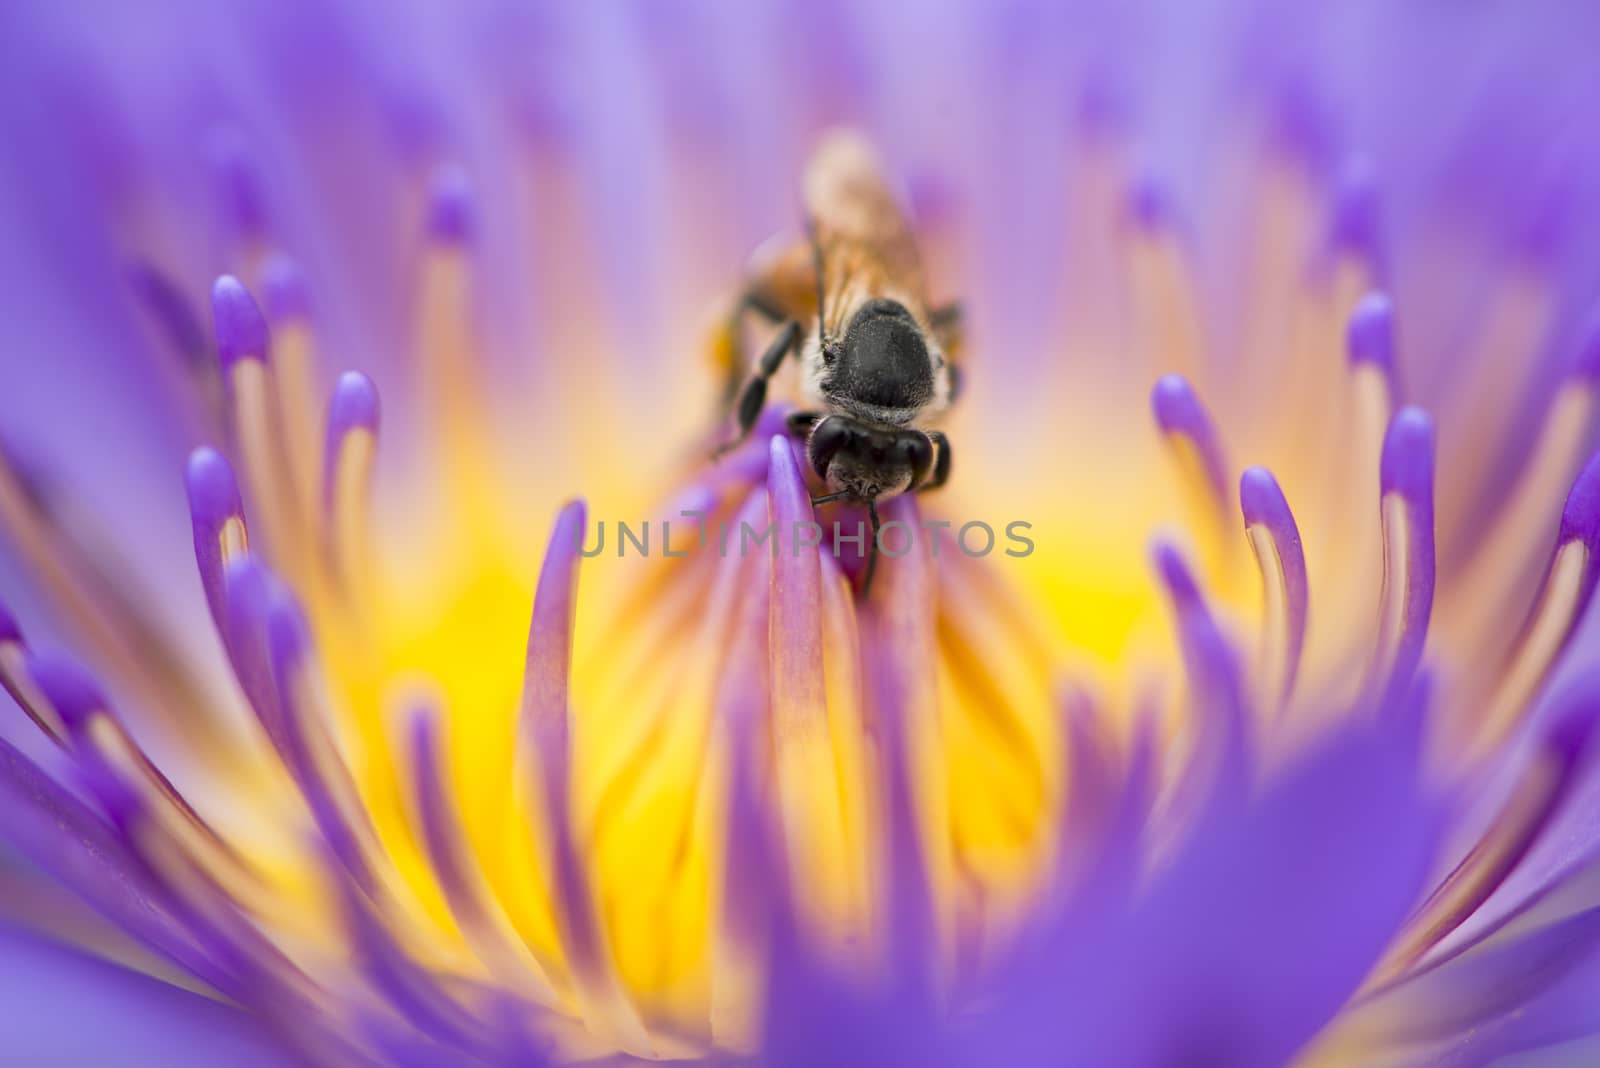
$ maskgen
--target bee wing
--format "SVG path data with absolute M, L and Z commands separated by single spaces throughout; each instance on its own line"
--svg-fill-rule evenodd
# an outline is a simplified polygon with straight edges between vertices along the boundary
M 859 133 L 840 130 L 825 136 L 806 171 L 801 192 L 815 241 L 822 258 L 830 333 L 841 332 L 845 324 L 838 320 L 857 303 L 852 294 L 903 294 L 920 306 L 925 306 L 925 284 L 922 264 L 906 213 L 888 178 L 879 156 Z

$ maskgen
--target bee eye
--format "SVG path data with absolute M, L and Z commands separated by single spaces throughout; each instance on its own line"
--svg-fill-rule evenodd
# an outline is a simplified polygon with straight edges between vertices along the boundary
M 820 478 L 826 479 L 828 468 L 835 455 L 850 442 L 854 435 L 845 421 L 837 417 L 828 417 L 819 422 L 814 429 L 808 443 L 808 457 L 813 469 Z
M 912 470 L 912 485 L 919 484 L 925 479 L 933 464 L 933 444 L 926 435 L 919 433 L 906 433 L 897 443 L 897 447 Z

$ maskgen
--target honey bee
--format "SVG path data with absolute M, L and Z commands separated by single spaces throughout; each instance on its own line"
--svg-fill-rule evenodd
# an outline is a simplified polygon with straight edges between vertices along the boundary
M 960 379 L 951 357 L 959 344 L 960 314 L 958 305 L 931 306 L 922 260 L 902 203 L 896 198 L 877 155 L 861 136 L 843 131 L 826 136 L 806 169 L 801 190 L 807 237 L 759 258 L 735 304 L 725 335 L 736 373 L 744 367 L 739 352 L 746 315 L 753 313 L 776 330 L 736 397 L 737 436 L 718 451 L 719 455 L 746 438 L 767 404 L 769 383 L 791 355 L 799 366 L 798 408 L 787 417 L 788 431 L 805 439 L 809 464 L 827 491 L 812 502 L 853 501 L 867 505 L 873 538 L 862 590 L 869 591 L 876 560 L 880 501 L 899 494 L 937 489 L 951 477 L 952 450 L 948 438 L 934 426 L 956 400 Z

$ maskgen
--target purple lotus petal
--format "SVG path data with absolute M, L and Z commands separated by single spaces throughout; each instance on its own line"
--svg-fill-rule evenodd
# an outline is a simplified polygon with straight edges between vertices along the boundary
M 874 671 L 872 684 L 882 731 L 883 769 L 887 807 L 889 943 L 890 979 L 895 995 L 914 998 L 927 995 L 929 957 L 936 927 L 928 873 L 931 861 L 916 816 L 918 801 L 910 732 L 918 729 L 911 712 L 926 701 L 918 665 L 930 662 L 915 655 L 916 647 L 930 642 L 931 544 L 924 539 L 914 539 L 909 553 L 899 559 L 877 622 L 883 653 Z M 916 530 L 919 522 L 915 501 L 903 496 L 893 499 L 884 511 L 885 522 L 897 520 Z
M 728 855 L 723 874 L 726 912 L 732 933 L 750 947 L 763 947 L 776 958 L 793 961 L 801 953 L 789 891 L 790 883 L 770 805 L 764 801 L 756 772 L 763 754 L 759 729 L 768 708 L 769 690 L 765 630 L 760 624 L 769 614 L 771 583 L 756 585 L 757 594 L 746 602 L 716 699 L 718 720 L 729 738 L 731 776 L 728 821 Z M 767 557 L 757 555 L 751 564 L 756 573 L 772 565 Z
M 1077 878 L 1066 884 L 1067 893 L 1052 905 L 1057 915 L 1047 917 L 1042 937 L 1024 944 L 1002 972 L 1000 983 L 1021 991 L 1049 985 L 1062 959 L 1077 952 L 1071 944 L 1086 930 L 1090 930 L 1131 908 L 1150 844 L 1148 837 L 1156 772 L 1156 729 L 1146 720 L 1136 727 L 1114 792 L 1095 802 L 1089 815 L 1094 823 L 1088 843 L 1075 840 L 1070 858 L 1077 860 Z M 1080 826 L 1085 822 L 1082 795 L 1092 789 L 1102 793 L 1110 784 L 1074 786 L 1067 815 Z
M 1095 870 L 1099 851 L 1105 848 L 1106 839 L 1112 832 L 1121 791 L 1118 776 L 1118 761 L 1092 698 L 1081 690 L 1071 689 L 1061 699 L 1064 748 L 1062 759 L 1069 787 L 1060 823 L 1056 881 L 1069 886 L 1074 878 Z
M 1439 826 L 1437 810 L 1417 781 L 1414 746 L 1397 745 L 1394 725 L 1371 724 L 1347 726 L 1248 803 L 1212 809 L 1129 912 L 1074 932 L 1073 952 L 1057 959 L 1055 974 L 1013 993 L 1026 1015 L 1010 1019 L 1004 1011 L 974 1049 L 998 1063 L 1032 1063 L 1046 1056 L 1078 1063 L 1176 1064 L 1195 1059 L 1240 1066 L 1281 1064 L 1311 1037 L 1355 991 L 1423 888 Z M 1351 870 L 1366 873 L 1360 881 L 1343 877 Z
M 1560 1046 L 1578 1039 L 1590 1039 L 1600 1026 L 1592 994 L 1600 977 L 1600 955 L 1593 952 L 1600 920 L 1592 908 L 1556 922 L 1523 939 L 1482 951 L 1481 957 L 1462 961 L 1459 974 L 1436 973 L 1438 986 L 1418 993 L 1460 997 L 1462 1006 L 1470 1006 L 1474 995 L 1486 995 L 1490 1004 L 1505 1005 L 1522 995 L 1524 999 L 1517 1009 L 1479 1022 L 1468 1032 L 1436 1044 L 1430 1063 L 1450 1068 L 1462 1068 L 1491 1063 L 1516 1053 Z M 1561 1051 L 1553 1049 L 1552 1063 L 1560 1063 Z M 1436 1012 L 1441 1008 L 1430 1001 L 1429 1008 Z
M 169 1064 L 175 1055 L 192 1062 L 252 1066 L 289 1066 L 303 1063 L 301 1057 L 279 1043 L 263 1024 L 243 1010 L 7 927 L 0 930 L 0 951 L 7 963 L 0 985 L 0 1033 L 4 1033 L 5 1058 L 20 1064 Z
M 914 671 L 915 660 L 903 660 L 901 641 L 926 626 L 926 606 L 921 603 L 927 584 L 918 580 L 932 565 L 927 541 L 918 538 L 887 579 L 878 626 L 885 653 L 875 668 L 877 707 L 884 725 L 884 768 L 889 844 L 888 911 L 888 974 L 884 988 L 866 992 L 804 951 L 790 949 L 774 961 L 767 1002 L 765 1063 L 777 1066 L 827 1064 L 871 1066 L 899 1059 L 931 1066 L 960 1064 L 959 1053 L 935 1023 L 929 972 L 935 926 L 924 850 L 914 812 L 914 784 L 907 751 L 908 701 L 912 700 L 916 684 L 904 673 Z M 892 500 L 884 516 L 914 523 L 915 507 L 903 497 Z
M 772 648 L 774 701 L 778 708 L 780 733 L 805 728 L 786 725 L 786 718 L 811 716 L 823 710 L 820 566 L 816 553 L 795 549 L 801 525 L 814 523 L 809 493 L 804 483 L 791 441 L 785 435 L 770 438 L 768 488 L 770 522 L 780 542 L 774 567 L 771 608 L 785 638 Z
M 1596 949 L 1600 947 L 1600 907 L 1592 907 L 1519 931 L 1491 939 L 1375 997 L 1356 1003 L 1345 1026 L 1354 1040 L 1375 1044 L 1416 1044 L 1445 1041 L 1455 1052 L 1433 1063 L 1487 1063 L 1491 1058 L 1533 1045 L 1590 1033 L 1600 1022 L 1600 1013 L 1590 1004 L 1561 1005 L 1572 1000 L 1566 986 L 1575 978 L 1587 986 L 1593 980 Z M 1530 1003 L 1541 1007 L 1530 1014 L 1523 1007 Z
M 162 890 L 153 884 L 108 823 L 6 741 L 0 740 L 0 833 L 7 845 L 143 944 L 208 982 L 223 984 L 226 977 L 211 964 L 169 911 Z

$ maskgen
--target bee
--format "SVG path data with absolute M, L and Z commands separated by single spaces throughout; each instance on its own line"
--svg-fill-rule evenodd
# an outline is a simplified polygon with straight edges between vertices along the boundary
M 760 257 L 737 301 L 724 334 L 735 374 L 744 366 L 739 353 L 747 314 L 757 316 L 776 331 L 736 395 L 737 436 L 717 451 L 719 456 L 745 439 L 767 405 L 769 384 L 791 356 L 798 366 L 799 407 L 786 418 L 789 432 L 805 440 L 808 463 L 826 490 L 812 504 L 847 501 L 866 505 L 873 535 L 862 592 L 869 592 L 876 563 L 880 501 L 899 494 L 937 489 L 950 479 L 952 460 L 951 442 L 935 425 L 955 401 L 961 379 L 951 358 L 960 343 L 960 306 L 931 304 L 922 260 L 906 213 L 871 146 L 857 134 L 839 130 L 824 139 L 804 172 L 801 191 L 807 236 Z

